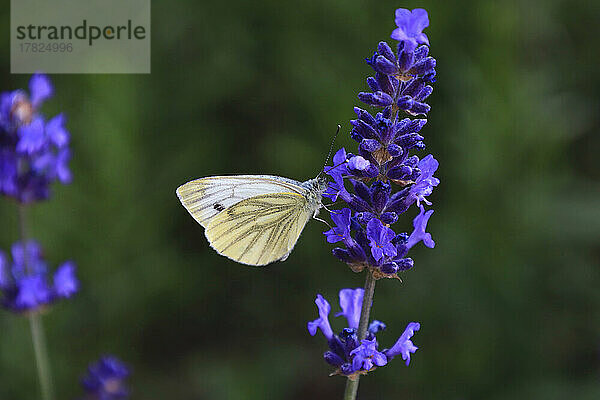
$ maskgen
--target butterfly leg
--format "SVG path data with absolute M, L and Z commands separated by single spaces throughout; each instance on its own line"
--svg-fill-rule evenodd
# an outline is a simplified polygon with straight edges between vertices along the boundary
M 313 215 L 313 219 L 314 219 L 321 222 L 325 224 L 331 229 L 332 229 L 331 225 L 326 221 L 320 218 L 319 218 L 315 215 L 314 217 Z

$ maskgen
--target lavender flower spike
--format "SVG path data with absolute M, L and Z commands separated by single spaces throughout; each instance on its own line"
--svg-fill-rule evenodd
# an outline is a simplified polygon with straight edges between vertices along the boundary
M 129 377 L 131 373 L 128 367 L 116 357 L 112 356 L 103 356 L 99 361 L 93 364 L 88 367 L 88 374 L 82 378 L 81 383 L 84 389 L 93 399 L 104 400 L 115 400 L 128 398 L 129 394 L 129 390 L 124 381 Z
M 318 295 L 320 318 L 310 323 L 308 327 L 312 336 L 320 327 L 327 337 L 329 350 L 324 353 L 324 360 L 335 368 L 332 374 L 348 377 L 344 399 L 355 400 L 360 376 L 385 365 L 399 353 L 409 365 L 410 357 L 417 349 L 410 339 L 421 326 L 416 322 L 411 322 L 392 348 L 380 351 L 376 336 L 387 327 L 381 321 L 369 321 L 376 280 L 384 278 L 401 279 L 399 273 L 413 268 L 415 262 L 408 255 L 409 250 L 421 241 L 429 248 L 436 246 L 431 234 L 426 231 L 428 221 L 434 211 L 424 209 L 432 204 L 427 198 L 441 181 L 433 176 L 439 165 L 433 155 L 417 155 L 427 147 L 423 130 L 431 107 L 426 101 L 432 93 L 436 75 L 436 61 L 429 53 L 429 39 L 423 30 L 429 26 L 428 13 L 423 9 L 397 9 L 395 14 L 396 27 L 390 37 L 398 41 L 393 47 L 384 41 L 379 42 L 373 54 L 365 60 L 374 73 L 366 79 L 368 90 L 358 92 L 358 100 L 373 108 L 368 110 L 354 106 L 356 119 L 352 119 L 350 136 L 358 145 L 352 153 L 343 148 L 335 153 L 333 168 L 326 167 L 325 171 L 332 179 L 325 196 L 343 205 L 328 211 L 336 226 L 323 233 L 328 243 L 337 243 L 339 247 L 333 249 L 334 256 L 346 264 L 355 273 L 366 272 L 365 289 L 344 289 L 339 292 L 341 311 L 335 316 L 345 316 L 348 323 L 338 334 L 334 334 L 327 318 L 330 310 L 329 304 Z M 413 230 L 410 234 L 391 226 L 406 219 L 401 215 L 408 211 L 415 202 L 420 211 L 413 221 Z
M 424 102 L 432 94 L 436 73 L 436 60 L 429 55 L 429 40 L 423 31 L 429 24 L 427 12 L 422 9 L 409 10 L 399 9 L 395 11 L 397 28 L 391 36 L 400 42 L 394 47 L 383 41 L 379 43 L 373 55 L 365 60 L 375 73 L 366 80 L 370 92 L 359 92 L 358 99 L 376 108 L 372 112 L 355 106 L 356 119 L 350 121 L 352 128 L 349 136 L 358 143 L 357 153 L 353 154 L 342 148 L 334 154 L 334 168 L 327 167 L 325 171 L 333 180 L 324 196 L 345 203 L 342 210 L 329 210 L 336 227 L 324 233 L 329 243 L 341 243 L 332 252 L 354 272 L 369 271 L 376 278 L 399 278 L 398 273 L 413 268 L 414 260 L 406 257 L 408 250 L 421 240 L 428 248 L 435 245 L 425 228 L 432 211 L 422 211 L 414 222 L 415 230 L 410 236 L 392 227 L 413 204 L 431 206 L 428 198 L 440 181 L 434 174 L 440 164 L 431 154 L 420 158 L 416 153 L 426 148 L 422 129 L 427 123 L 426 117 L 431 107 Z
M 23 90 L 0 93 L 0 195 L 10 196 L 23 204 L 44 200 L 50 197 L 50 185 L 57 180 L 64 185 L 70 183 L 72 177 L 68 165 L 71 155 L 68 145 L 71 137 L 65 127 L 66 118 L 62 113 L 48 120 L 40 111 L 41 104 L 53 94 L 53 88 L 48 77 L 42 74 L 34 74 L 30 80 L 30 96 Z

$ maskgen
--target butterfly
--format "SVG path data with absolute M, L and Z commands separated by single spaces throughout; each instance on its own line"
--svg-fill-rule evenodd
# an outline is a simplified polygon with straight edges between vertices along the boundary
M 316 178 L 301 182 L 277 176 L 263 175 L 241 175 L 205 177 L 188 182 L 178 188 L 176 192 L 182 204 L 195 220 L 205 228 L 205 234 L 211 247 L 220 254 L 240 263 L 255 266 L 262 266 L 277 261 L 285 261 L 293 249 L 303 229 L 311 217 L 316 217 L 322 205 L 322 196 L 327 188 L 327 181 L 320 173 Z

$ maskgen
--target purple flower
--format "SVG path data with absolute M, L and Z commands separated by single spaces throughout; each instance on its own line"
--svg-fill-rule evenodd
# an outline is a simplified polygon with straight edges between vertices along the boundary
M 380 220 L 376 218 L 372 218 L 367 225 L 367 236 L 370 241 L 371 252 L 375 260 L 379 261 L 385 256 L 383 255 L 392 257 L 397 254 L 396 247 L 390 242 L 396 235 L 393 230 L 388 227 L 384 226 Z
M 348 167 L 350 170 L 359 171 L 367 171 L 370 166 L 370 162 L 362 157 L 360 156 L 355 156 L 350 159 L 348 163 Z
M 348 322 L 348 327 L 354 329 L 358 329 L 362 306 L 364 291 L 361 287 L 356 289 L 342 289 L 339 293 L 339 301 L 342 311 L 336 314 L 336 316 L 345 316 Z
M 410 322 L 403 333 L 392 347 L 384 352 L 388 360 L 394 359 L 393 358 L 401 353 L 403 360 L 407 361 L 406 362 L 407 367 L 410 362 L 410 354 L 415 352 L 418 348 L 414 345 L 410 339 L 414 334 L 414 332 L 420 330 L 420 324 L 417 322 Z
M 89 395 L 99 400 L 109 400 L 126 399 L 129 395 L 129 390 L 126 384 L 126 380 L 131 374 L 130 370 L 124 363 L 114 356 L 102 356 L 99 361 L 89 366 L 87 375 L 82 378 L 81 382 L 84 389 Z
M 411 186 L 408 198 L 411 203 L 415 201 L 419 207 L 421 201 L 428 205 L 433 204 L 425 198 L 430 195 L 435 187 L 441 182 L 433 176 L 439 165 L 438 161 L 430 154 L 429 154 L 419 162 L 418 167 L 421 172 L 414 185 Z
M 326 362 L 336 368 L 335 374 L 351 376 L 357 373 L 365 373 L 370 371 L 376 366 L 384 366 L 396 355 L 402 353 L 405 360 L 409 357 L 409 353 L 416 350 L 410 339 L 414 331 L 419 329 L 418 323 L 411 323 L 394 346 L 390 350 L 379 351 L 376 335 L 387 327 L 384 323 L 376 320 L 371 323 L 367 332 L 366 338 L 359 342 L 357 334 L 362 305 L 364 290 L 360 288 L 356 289 L 342 289 L 339 293 L 340 304 L 342 311 L 335 316 L 345 316 L 348 322 L 348 326 L 342 329 L 339 334 L 334 334 L 327 318 L 330 311 L 330 305 L 321 295 L 317 295 L 317 304 L 319 308 L 320 318 L 309 323 L 308 328 L 310 334 L 315 336 L 317 328 L 321 328 L 327 339 L 329 350 L 324 353 L 323 357 Z
M 29 124 L 34 118 L 43 102 L 52 96 L 53 92 L 53 88 L 47 76 L 42 74 L 36 73 L 31 78 L 29 83 L 30 93 L 30 97 L 23 90 L 17 90 L 0 94 L 0 126 L 7 131 L 15 130 L 22 125 Z
M 384 353 L 379 352 L 377 349 L 378 345 L 375 339 L 371 340 L 363 339 L 360 346 L 353 350 L 350 354 L 353 358 L 352 366 L 355 371 L 361 370 L 370 371 L 375 366 L 383 366 L 387 364 L 387 359 Z
M 20 138 L 16 148 L 17 152 L 24 153 L 30 155 L 42 149 L 46 143 L 44 131 L 44 123 L 42 117 L 35 117 L 30 124 L 21 126 L 18 131 Z
M 52 292 L 46 281 L 45 276 L 40 274 L 41 275 L 27 275 L 16 281 L 16 291 L 14 299 L 12 301 L 12 307 L 14 310 L 25 311 L 33 310 L 50 302 L 52 298 Z
M 36 113 L 35 108 L 29 100 L 26 93 L 21 90 L 16 90 L 11 92 L 4 92 L 0 94 L 0 125 L 6 132 L 15 131 L 22 125 L 30 123 Z
M 340 148 L 335 154 L 333 158 L 333 167 L 325 166 L 324 172 L 332 177 L 334 181 L 329 183 L 328 190 L 324 194 L 324 196 L 329 198 L 334 201 L 336 201 L 339 195 L 346 192 L 343 181 L 343 176 L 347 174 L 346 153 L 344 148 Z
M 337 214 L 332 212 L 331 217 L 336 226 L 331 228 L 329 231 L 323 232 L 327 237 L 327 241 L 330 243 L 335 243 L 341 241 L 347 241 L 351 240 L 350 233 L 350 228 L 351 220 L 350 222 L 351 210 L 348 208 L 343 208 Z
M 66 119 L 65 115 L 61 113 L 49 120 L 46 125 L 46 132 L 47 136 L 50 140 L 57 148 L 61 148 L 69 144 L 70 136 L 64 126 Z
M 422 241 L 426 246 L 430 248 L 434 248 L 435 244 L 430 233 L 425 232 L 429 218 L 430 218 L 434 211 L 435 210 L 428 210 L 426 213 L 423 207 L 424 206 L 420 206 L 420 212 L 417 217 L 413 220 L 413 225 L 414 229 L 407 241 L 406 245 L 407 249 L 411 248 L 419 242 Z
M 75 275 L 75 264 L 71 262 L 66 262 L 57 269 L 53 277 L 49 277 L 47 265 L 42 256 L 41 246 L 36 241 L 29 241 L 24 244 L 17 242 L 12 247 L 12 265 L 5 254 L 0 251 L 0 289 L 2 293 L 2 303 L 5 308 L 18 313 L 25 312 L 34 312 L 53 303 L 59 299 L 72 297 L 79 290 L 79 282 Z
M 54 287 L 55 293 L 59 296 L 63 298 L 69 298 L 79 291 L 79 282 L 75 275 L 76 265 L 71 261 L 69 261 L 59 266 L 55 273 L 54 278 Z
M 65 116 L 61 113 L 47 121 L 39 111 L 41 104 L 53 94 L 53 88 L 47 76 L 35 73 L 30 80 L 30 97 L 22 90 L 0 93 L 0 194 L 12 197 L 21 203 L 29 203 L 47 199 L 50 194 L 50 185 L 57 180 L 64 184 L 71 182 L 71 173 L 67 165 L 71 157 L 68 145 L 71 137 L 65 127 Z
M 66 147 L 59 150 L 57 154 L 51 153 L 46 153 L 41 155 L 33 160 L 31 166 L 32 170 L 37 174 L 46 176 L 50 180 L 58 179 L 62 183 L 66 184 L 71 182 L 72 178 L 72 175 L 68 165 L 71 158 L 71 152 L 69 148 Z
M 385 323 L 382 322 L 377 320 L 374 320 L 369 326 L 368 331 L 375 335 L 375 334 L 386 329 L 386 327 Z
M 419 44 L 424 44 L 429 45 L 429 41 L 426 35 L 422 31 L 429 26 L 429 21 L 427 11 L 423 9 L 418 8 L 411 11 L 406 9 L 396 9 L 395 22 L 398 27 L 392 32 L 391 37 L 396 40 L 404 42 L 406 47 L 413 49 Z
M 14 264 L 20 269 L 24 269 L 26 263 L 30 265 L 30 269 L 33 265 L 35 270 L 39 270 L 38 265 L 43 261 L 42 256 L 42 249 L 39 243 L 33 240 L 30 240 L 24 243 L 20 242 L 14 243 L 11 248 L 11 252 L 13 259 Z
M 323 295 L 318 294 L 315 302 L 317 305 L 319 313 L 319 318 L 313 321 L 309 322 L 307 326 L 309 332 L 313 337 L 315 334 L 319 328 L 328 340 L 333 336 L 333 332 L 330 325 L 328 318 L 331 308 L 328 302 L 321 296 Z
M 29 83 L 29 87 L 31 95 L 30 97 L 33 107 L 36 108 L 40 107 L 42 103 L 53 95 L 53 87 L 48 77 L 44 74 L 36 73 L 31 78 Z
M 17 168 L 17 159 L 14 153 L 0 147 L 0 194 L 6 194 L 13 197 L 17 194 L 17 179 L 18 175 Z

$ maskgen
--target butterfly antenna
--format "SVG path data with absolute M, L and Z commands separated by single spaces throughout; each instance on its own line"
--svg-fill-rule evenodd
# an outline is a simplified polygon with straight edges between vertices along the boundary
M 330 145 L 330 147 L 326 160 L 325 165 L 327 165 L 331 156 L 334 144 L 341 129 L 341 125 L 338 124 L 337 127 L 336 133 Z
M 317 177 L 321 175 L 323 173 L 323 169 L 326 167 L 329 162 L 333 148 L 335 141 L 341 129 L 341 125 L 338 124 L 337 127 L 336 133 L 332 141 L 331 142 L 329 151 L 323 168 L 319 173 L 317 176 Z

